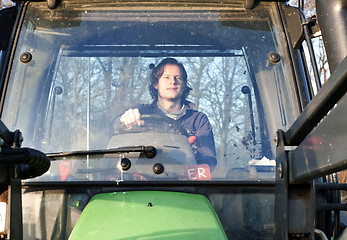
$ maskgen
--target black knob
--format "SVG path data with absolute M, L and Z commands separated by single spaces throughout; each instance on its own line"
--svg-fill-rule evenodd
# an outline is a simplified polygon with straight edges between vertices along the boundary
M 147 146 L 145 147 L 143 152 L 146 157 L 149 158 L 153 158 L 155 157 L 157 152 L 155 147 L 151 146 Z
M 32 54 L 29 52 L 25 52 L 21 54 L 20 57 L 20 61 L 23 63 L 29 63 L 32 59 Z
M 153 169 L 152 167 L 154 173 L 156 174 L 160 174 L 164 172 L 164 167 L 161 163 L 157 163 L 153 165 Z
M 126 171 L 130 169 L 131 165 L 131 161 L 127 158 L 122 158 L 121 161 L 121 166 L 123 171 Z
M 279 53 L 275 52 L 270 52 L 268 56 L 269 61 L 274 64 L 278 63 L 280 61 L 280 57 Z
M 63 90 L 62 87 L 58 86 L 56 86 L 53 91 L 53 92 L 55 95 L 59 95 L 62 94 Z
M 243 86 L 241 90 L 243 94 L 250 94 L 251 92 L 249 87 L 247 86 Z

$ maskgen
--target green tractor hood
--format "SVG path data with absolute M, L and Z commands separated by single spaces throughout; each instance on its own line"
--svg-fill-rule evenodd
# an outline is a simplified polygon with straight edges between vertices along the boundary
M 207 198 L 201 195 L 173 192 L 151 191 L 131 191 L 129 192 L 119 192 L 99 194 L 94 196 L 83 211 L 69 239 L 71 240 L 80 239 L 227 239 L 222 226 L 213 208 Z

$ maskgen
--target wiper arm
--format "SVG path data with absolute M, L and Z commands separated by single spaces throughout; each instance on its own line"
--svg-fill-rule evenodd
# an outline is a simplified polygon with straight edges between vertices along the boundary
M 144 154 L 147 158 L 154 158 L 157 152 L 155 147 L 151 146 L 128 146 L 130 147 L 125 147 L 106 149 L 91 150 L 75 151 L 64 152 L 52 153 L 46 153 L 46 156 L 50 158 L 51 160 L 55 160 L 60 158 L 63 157 L 75 156 L 86 155 L 98 155 L 103 154 L 118 153 L 122 153 L 139 152 Z

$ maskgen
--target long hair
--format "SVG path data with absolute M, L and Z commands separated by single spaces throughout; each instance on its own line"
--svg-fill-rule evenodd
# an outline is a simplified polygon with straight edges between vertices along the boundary
M 189 93 L 192 89 L 189 85 L 187 81 L 187 73 L 183 65 L 173 58 L 164 58 L 158 65 L 154 67 L 150 76 L 150 79 L 149 90 L 152 98 L 156 100 L 158 99 L 158 91 L 159 90 L 155 89 L 154 85 L 158 84 L 158 81 L 163 74 L 164 73 L 164 69 L 166 65 L 175 65 L 179 67 L 182 79 L 183 79 L 183 92 L 181 97 L 181 101 L 184 102 L 186 99 Z

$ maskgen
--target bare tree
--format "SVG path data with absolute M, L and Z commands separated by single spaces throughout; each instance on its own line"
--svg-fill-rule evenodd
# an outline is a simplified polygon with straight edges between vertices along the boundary
M 202 81 L 206 80 L 203 77 L 206 66 L 212 62 L 214 58 L 207 58 L 199 57 L 196 61 L 191 60 L 193 59 L 187 58 L 187 63 L 190 65 L 192 77 L 190 78 L 194 80 L 191 81 L 193 92 L 191 95 L 193 96 L 193 101 L 196 106 L 197 110 L 199 107 L 200 99 L 202 98 L 204 91 L 202 88 Z

